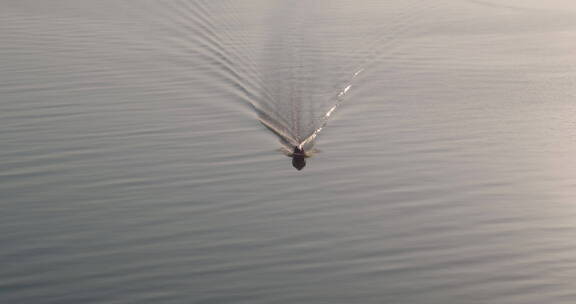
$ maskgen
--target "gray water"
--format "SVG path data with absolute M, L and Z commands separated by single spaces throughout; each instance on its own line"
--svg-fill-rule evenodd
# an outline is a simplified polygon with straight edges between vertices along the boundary
M 576 5 L 573 1 L 499 0 L 380 1 L 322 0 L 315 1 L 55 0 L 0 0 L 0 303 L 421 303 L 576 304 Z M 316 149 L 303 171 L 295 171 L 282 151 L 283 143 L 264 123 L 284 134 L 284 142 L 302 140 L 327 123 L 306 149 Z

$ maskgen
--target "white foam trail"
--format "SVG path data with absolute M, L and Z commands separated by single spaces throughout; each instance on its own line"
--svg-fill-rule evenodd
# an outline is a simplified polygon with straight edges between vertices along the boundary
M 345 85 L 344 89 L 343 89 L 336 94 L 335 99 L 337 100 L 334 106 L 331 107 L 321 119 L 321 123 L 319 127 L 315 130 L 306 138 L 297 145 L 301 149 L 306 145 L 313 142 L 315 139 L 327 124 L 329 119 L 338 107 L 343 103 L 345 95 L 347 94 L 352 87 L 352 82 L 366 69 L 361 68 L 353 74 L 349 81 Z

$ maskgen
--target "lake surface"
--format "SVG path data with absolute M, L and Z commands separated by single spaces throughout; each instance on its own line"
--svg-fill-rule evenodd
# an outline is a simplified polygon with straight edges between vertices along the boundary
M 55 0 L 0 0 L 0 298 L 2 303 L 404 303 L 576 304 L 576 5 L 573 1 L 499 0 L 380 1 L 323 0 L 313 1 Z M 313 134 L 318 136 L 305 147 L 313 154 L 302 171 L 296 171 L 282 151 L 282 138 L 299 142 Z

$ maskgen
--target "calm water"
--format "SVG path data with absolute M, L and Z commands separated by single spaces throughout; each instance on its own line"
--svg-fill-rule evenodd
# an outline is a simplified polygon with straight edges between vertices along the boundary
M 366 303 L 446 304 L 451 303 L 576 304 L 576 5 L 573 1 L 499 0 L 380 1 L 322 0 L 315 1 L 57 0 L 0 0 L 0 298 L 2 303 Z M 329 122 L 307 149 L 317 149 L 304 171 L 296 171 L 281 151 L 282 141 L 263 125 L 276 129 L 285 141 L 301 141 Z

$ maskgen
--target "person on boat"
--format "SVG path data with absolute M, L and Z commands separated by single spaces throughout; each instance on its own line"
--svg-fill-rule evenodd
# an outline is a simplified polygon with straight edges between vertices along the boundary
M 292 164 L 297 170 L 301 170 L 305 167 L 306 163 L 305 159 L 306 155 L 303 148 L 296 146 L 293 151 L 292 156 Z

